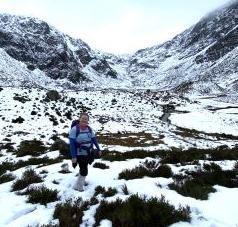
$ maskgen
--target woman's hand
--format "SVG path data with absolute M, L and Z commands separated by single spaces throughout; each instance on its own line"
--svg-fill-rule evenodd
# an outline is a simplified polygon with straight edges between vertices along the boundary
M 99 150 L 97 150 L 99 158 L 102 154 L 103 153 Z
M 72 158 L 72 166 L 74 169 L 77 165 L 77 158 Z

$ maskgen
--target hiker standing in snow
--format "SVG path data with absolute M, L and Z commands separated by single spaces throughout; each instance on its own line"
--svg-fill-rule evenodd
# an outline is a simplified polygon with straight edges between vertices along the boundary
M 74 189 L 81 191 L 84 191 L 84 187 L 85 179 L 88 174 L 88 164 L 91 164 L 93 160 L 92 159 L 92 154 L 93 145 L 95 145 L 97 149 L 96 151 L 99 157 L 101 154 L 100 148 L 99 146 L 95 135 L 91 128 L 88 126 L 89 116 L 87 113 L 82 113 L 78 121 L 73 121 L 70 132 L 69 133 L 70 147 L 70 151 L 72 160 L 72 166 L 75 168 L 79 163 L 79 173 L 77 181 L 74 187 Z

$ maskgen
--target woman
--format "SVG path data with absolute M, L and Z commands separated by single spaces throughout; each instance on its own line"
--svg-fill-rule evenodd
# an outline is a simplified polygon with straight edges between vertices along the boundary
M 72 161 L 72 165 L 74 168 L 79 164 L 80 169 L 78 178 L 74 188 L 75 189 L 79 191 L 84 191 L 84 187 L 85 179 L 88 174 L 88 165 L 90 161 L 90 153 L 93 148 L 94 144 L 96 146 L 98 155 L 99 157 L 101 154 L 100 148 L 97 142 L 96 136 L 88 124 L 89 120 L 89 115 L 86 113 L 82 113 L 80 116 L 79 121 L 76 125 L 72 127 L 69 133 L 70 145 L 70 150 Z

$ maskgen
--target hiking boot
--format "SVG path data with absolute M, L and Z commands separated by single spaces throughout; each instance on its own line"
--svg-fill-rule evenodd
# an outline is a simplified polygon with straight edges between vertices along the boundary
M 75 186 L 74 184 L 74 189 L 80 191 L 80 192 L 84 191 L 84 187 L 85 181 L 86 176 L 81 176 L 79 173 Z

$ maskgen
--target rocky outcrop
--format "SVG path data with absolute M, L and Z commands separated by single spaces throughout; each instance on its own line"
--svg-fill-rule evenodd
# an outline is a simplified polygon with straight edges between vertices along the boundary
M 55 90 L 51 90 L 46 93 L 46 98 L 50 100 L 51 101 L 56 101 L 61 99 L 61 97 L 59 93 L 57 93 L 59 92 Z
M 74 39 L 58 31 L 53 27 L 42 21 L 34 18 L 14 16 L 4 14 L 0 16 L 0 47 L 4 49 L 9 55 L 15 59 L 25 63 L 30 70 L 33 70 L 37 68 L 46 73 L 46 75 L 54 79 L 67 79 L 74 83 L 79 83 L 83 81 L 90 81 L 88 75 L 84 72 L 83 68 L 88 65 L 91 61 L 96 59 L 99 63 L 103 65 L 98 72 L 99 74 L 107 76 L 117 77 L 117 74 L 109 65 L 105 64 L 104 59 L 99 59 L 85 42 L 79 39 Z

